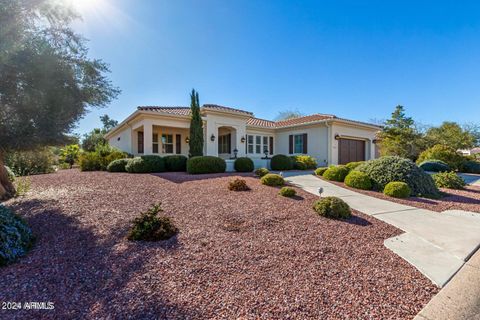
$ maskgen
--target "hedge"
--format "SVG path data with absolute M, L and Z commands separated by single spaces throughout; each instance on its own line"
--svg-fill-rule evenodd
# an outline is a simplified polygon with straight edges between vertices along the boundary
M 170 155 L 163 157 L 163 158 L 165 162 L 165 170 L 171 172 L 182 172 L 186 171 L 186 169 L 187 157 L 182 155 Z
M 236 159 L 234 163 L 234 169 L 238 172 L 252 172 L 254 169 L 254 165 L 253 160 L 247 157 L 240 157 Z
M 279 154 L 278 155 L 274 155 L 271 159 L 271 163 L 270 163 L 272 171 L 273 170 L 280 171 L 293 169 L 293 162 L 291 158 L 285 155 Z
M 226 163 L 224 159 L 218 157 L 212 156 L 196 156 L 191 158 L 187 162 L 187 172 L 191 174 L 196 174 L 217 173 L 221 173 L 225 172 L 226 168 Z
M 129 160 L 126 166 L 126 171 L 130 173 L 146 173 L 165 172 L 165 161 L 162 157 L 155 155 L 143 155 L 145 156 L 136 157 Z

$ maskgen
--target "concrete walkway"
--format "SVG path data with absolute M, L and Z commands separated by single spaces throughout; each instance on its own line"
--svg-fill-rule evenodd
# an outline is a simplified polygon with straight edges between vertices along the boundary
M 473 186 L 479 186 L 480 188 L 480 174 L 473 174 L 459 173 L 458 175 L 463 178 L 466 183 Z
M 404 231 L 402 235 L 385 240 L 385 246 L 389 248 L 414 266 L 439 287 L 443 287 L 465 263 L 480 245 L 480 214 L 457 210 L 451 210 L 440 213 L 404 205 L 372 197 L 329 183 L 314 176 L 309 172 L 285 172 L 284 176 L 287 181 L 313 194 L 318 195 L 318 188 L 323 188 L 322 196 L 336 196 L 341 198 L 345 201 L 354 209 L 390 224 Z

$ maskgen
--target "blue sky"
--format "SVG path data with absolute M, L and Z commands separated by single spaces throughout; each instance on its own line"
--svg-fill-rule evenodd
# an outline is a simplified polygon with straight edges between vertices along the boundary
M 257 117 L 272 119 L 282 110 L 296 109 L 303 113 L 332 113 L 342 117 L 365 121 L 387 118 L 397 104 L 403 104 L 414 119 L 425 124 L 438 124 L 445 120 L 480 123 L 480 3 L 463 1 L 329 1 L 203 0 L 199 1 L 127 0 L 87 0 L 79 8 L 84 20 L 75 24 L 75 29 L 89 39 L 90 55 L 110 63 L 112 82 L 121 88 L 122 94 L 106 108 L 90 112 L 79 124 L 77 132 L 84 133 L 100 125 L 99 116 L 105 113 L 118 120 L 123 120 L 139 105 L 189 105 L 189 92 L 193 87 L 199 91 L 201 103 L 214 103 L 253 111 Z

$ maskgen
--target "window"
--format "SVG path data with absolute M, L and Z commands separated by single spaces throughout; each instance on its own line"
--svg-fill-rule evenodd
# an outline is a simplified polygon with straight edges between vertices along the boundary
M 294 135 L 294 153 L 303 153 L 304 147 L 304 141 L 303 139 L 304 135 Z
M 173 135 L 169 134 L 162 134 L 162 153 L 173 153 Z
M 137 132 L 137 146 L 138 152 L 139 154 L 144 153 L 144 139 L 143 132 Z
M 152 142 L 152 151 L 153 153 L 157 153 L 159 152 L 158 139 L 158 135 L 157 133 L 153 133 Z
M 267 136 L 263 136 L 263 144 L 262 153 L 264 154 L 269 152 L 268 141 L 269 141 L 269 137 Z
M 252 154 L 254 153 L 254 136 L 250 135 L 248 135 L 248 139 L 247 143 L 248 141 L 247 153 Z
M 261 138 L 263 137 L 259 136 L 254 137 L 256 138 L 255 143 L 256 141 L 255 146 L 255 153 L 260 154 L 262 152 L 261 145 Z
M 231 152 L 231 134 L 226 134 L 228 135 L 220 135 L 218 139 L 218 152 L 221 154 L 230 154 Z

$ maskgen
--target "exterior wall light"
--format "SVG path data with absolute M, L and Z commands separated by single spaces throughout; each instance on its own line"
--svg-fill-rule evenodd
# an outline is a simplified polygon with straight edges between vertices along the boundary
M 340 139 L 340 135 L 339 134 L 335 134 L 335 137 L 334 135 L 335 140 L 339 140 Z
M 190 141 L 189 137 L 186 137 L 185 140 L 185 141 L 188 145 Z
M 379 141 L 376 139 L 374 139 L 372 140 L 373 144 L 377 144 Z
M 215 136 L 213 133 L 210 138 L 210 139 L 212 142 L 215 141 Z
M 240 141 L 242 142 L 240 143 L 245 143 L 246 140 L 245 137 L 242 137 Z
M 237 159 L 238 149 L 235 148 L 233 151 L 234 155 L 234 159 Z

